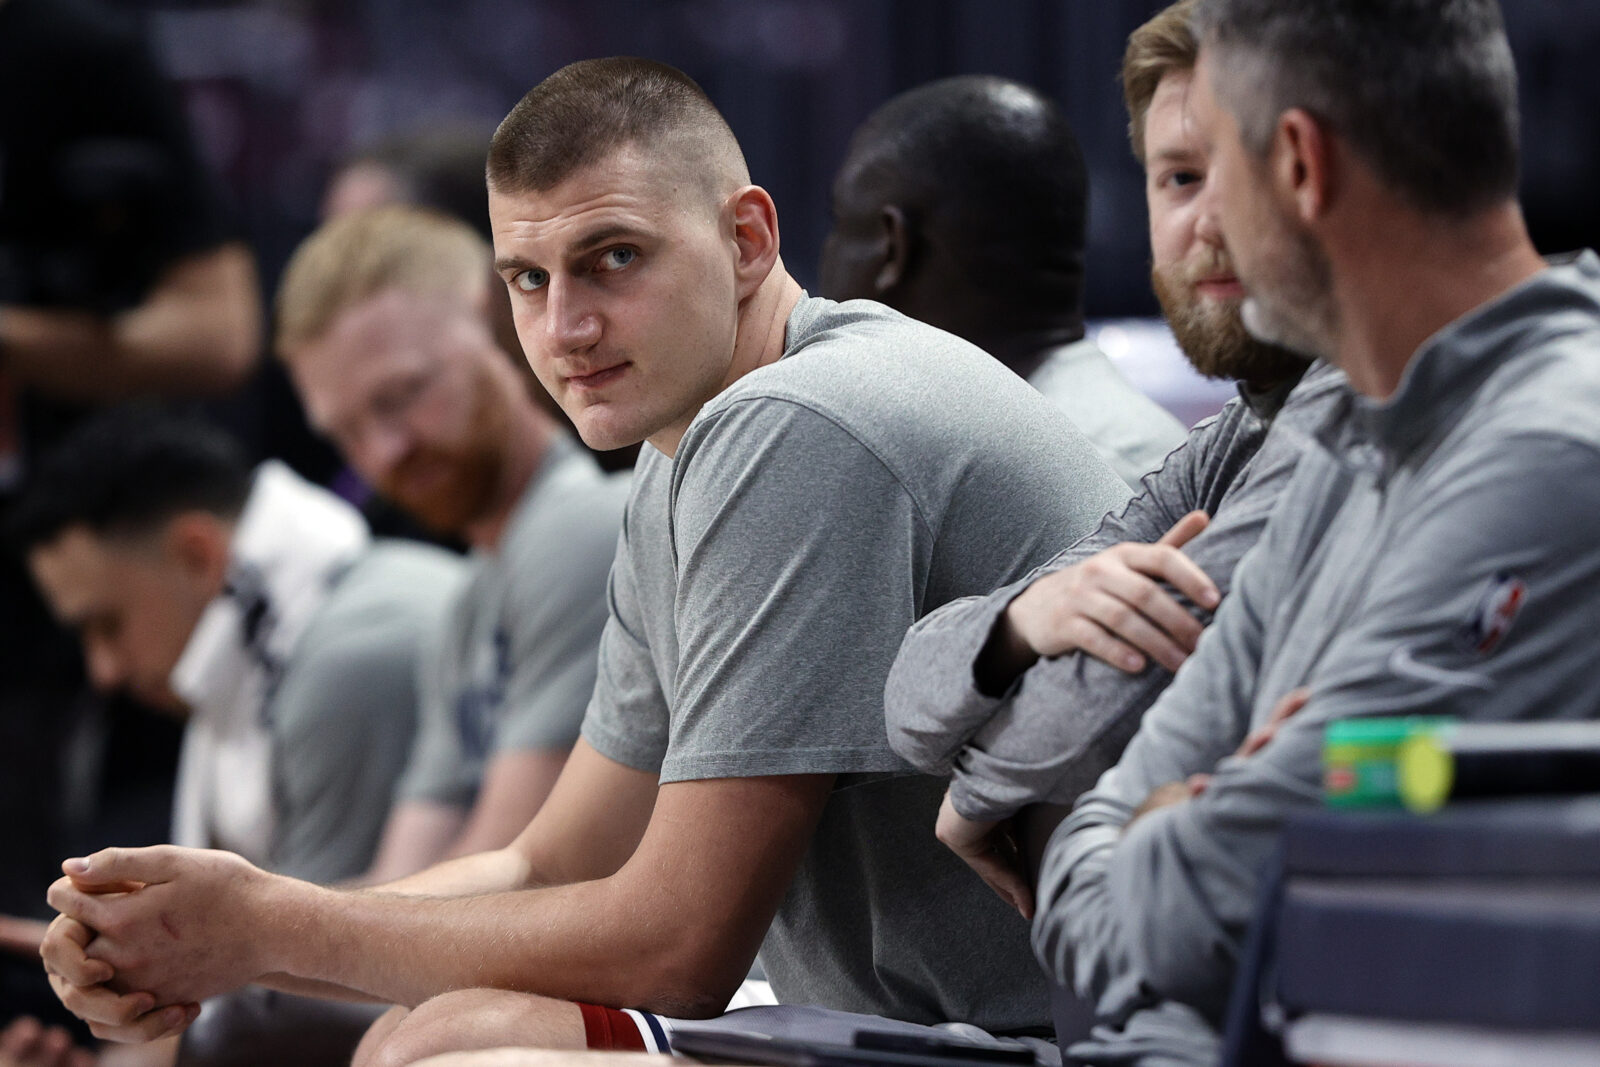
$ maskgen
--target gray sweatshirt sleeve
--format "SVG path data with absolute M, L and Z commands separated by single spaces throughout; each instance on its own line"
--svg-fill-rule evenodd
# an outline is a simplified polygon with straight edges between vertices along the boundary
M 1259 445 L 1265 428 L 1243 403 L 1234 401 L 1216 418 L 1205 423 L 1146 480 L 1144 492 L 1103 520 L 1099 528 L 1023 579 L 986 596 L 958 600 L 921 619 L 908 633 L 889 676 L 885 698 L 890 743 L 899 754 L 928 774 L 953 774 L 952 797 L 961 813 L 973 818 L 1003 818 L 1032 802 L 1078 791 L 1089 784 L 1073 774 L 1081 762 L 1101 768 L 1127 738 L 1129 707 L 1141 712 L 1171 677 L 1157 665 L 1134 678 L 1082 655 L 1036 663 L 1005 695 L 985 694 L 974 683 L 974 663 L 1003 611 L 1032 582 L 1122 542 L 1154 542 L 1186 513 L 1197 508 L 1213 511 Z M 1255 530 L 1246 524 L 1206 531 L 1188 549 L 1223 588 L 1241 549 L 1228 547 L 1242 535 L 1254 540 Z

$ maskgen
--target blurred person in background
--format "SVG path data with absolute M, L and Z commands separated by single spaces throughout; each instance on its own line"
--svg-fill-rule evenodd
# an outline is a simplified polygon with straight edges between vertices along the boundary
M 881 105 L 858 129 L 832 186 L 832 228 L 824 242 L 820 270 L 820 294 L 835 300 L 871 298 L 977 344 L 1054 401 L 1132 488 L 1186 438 L 1182 424 L 1131 385 L 1086 335 L 1082 305 L 1089 180 L 1075 135 L 1053 103 L 1032 88 L 998 77 L 968 75 L 944 79 L 910 90 Z
M 186 719 L 171 840 L 191 847 L 231 849 L 270 869 L 324 884 L 355 877 L 371 862 L 417 727 L 419 669 L 464 574 L 459 559 L 437 548 L 399 541 L 374 541 L 354 508 L 272 460 L 251 471 L 235 441 L 206 423 L 140 407 L 106 413 L 78 427 L 47 458 L 11 517 L 12 533 L 56 618 L 79 636 L 92 684 L 104 691 L 129 690 L 145 704 Z M 227 1062 L 243 1046 L 255 1056 L 318 1063 L 345 1063 L 373 1012 L 249 990 L 208 1001 L 204 1021 L 188 1034 L 188 1063 Z
M 139 395 L 216 396 L 241 384 L 257 361 L 261 335 L 259 297 L 252 255 L 238 239 L 213 178 L 204 168 L 174 93 L 125 19 L 86 0 L 0 0 L 0 516 L 10 508 L 39 456 L 91 410 Z M 126 700 L 114 702 L 114 712 L 86 696 L 75 647 L 51 622 L 20 562 L 8 554 L 0 562 L 0 839 L 0 913 L 36 914 L 57 854 L 77 841 L 163 837 L 177 734 Z M 34 960 L 0 959 L 0 1022 L 18 1010 L 55 1010 Z M 113 746 L 138 758 L 100 768 L 100 755 Z
M 574 742 L 595 683 L 597 647 L 606 615 L 606 580 L 628 491 L 628 475 L 604 475 L 591 456 L 532 400 L 494 334 L 496 299 L 504 300 L 504 287 L 493 277 L 491 248 L 466 223 L 416 208 L 393 205 L 336 217 L 303 242 L 285 271 L 277 301 L 278 347 L 313 425 L 328 436 L 359 475 L 427 528 L 471 544 L 471 576 L 427 660 L 422 732 L 370 879 L 389 880 L 447 858 L 504 847 L 526 826 L 550 791 Z

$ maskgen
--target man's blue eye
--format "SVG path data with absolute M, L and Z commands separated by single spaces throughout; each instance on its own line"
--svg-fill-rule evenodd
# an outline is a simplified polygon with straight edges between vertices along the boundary
M 628 248 L 614 248 L 606 251 L 601 259 L 602 269 L 617 269 L 631 263 L 636 256 L 636 252 Z
M 528 269 L 520 272 L 514 276 L 513 282 L 518 289 L 525 292 L 535 291 L 543 287 L 549 278 L 547 272 L 541 269 Z

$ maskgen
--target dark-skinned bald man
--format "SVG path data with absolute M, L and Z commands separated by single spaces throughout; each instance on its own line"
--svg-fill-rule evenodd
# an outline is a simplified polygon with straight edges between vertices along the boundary
M 1068 415 L 1119 475 L 1133 486 L 1186 439 L 1183 425 L 1132 386 L 1085 334 L 1082 300 L 1088 190 L 1086 169 L 1075 136 L 1054 103 L 1025 85 L 997 77 L 966 75 L 939 80 L 901 94 L 881 106 L 858 129 L 832 187 L 833 225 L 822 252 L 820 291 L 832 300 L 870 298 L 973 342 L 1041 391 Z

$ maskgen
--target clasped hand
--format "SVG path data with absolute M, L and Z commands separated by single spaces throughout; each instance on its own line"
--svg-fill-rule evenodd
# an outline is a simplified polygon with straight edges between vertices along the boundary
M 159 846 L 145 849 L 109 849 L 62 864 L 66 876 L 51 885 L 47 900 L 60 914 L 50 923 L 40 950 L 52 989 L 70 1011 L 87 1022 L 97 1038 L 121 1042 L 146 1042 L 182 1032 L 198 1017 L 200 1000 L 244 984 L 266 972 L 256 947 L 265 941 L 233 926 L 236 904 L 247 903 L 252 887 L 266 875 L 233 853 Z

